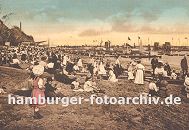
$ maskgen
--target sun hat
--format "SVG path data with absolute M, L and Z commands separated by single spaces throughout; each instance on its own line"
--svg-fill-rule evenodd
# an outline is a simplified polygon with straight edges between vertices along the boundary
M 135 62 L 140 61 L 140 58 L 135 58 L 134 60 Z
M 135 66 L 138 64 L 134 61 L 133 63 L 132 61 L 132 65 Z
M 40 65 L 37 65 L 33 67 L 32 71 L 34 74 L 35 75 L 42 75 L 44 72 L 44 67 Z

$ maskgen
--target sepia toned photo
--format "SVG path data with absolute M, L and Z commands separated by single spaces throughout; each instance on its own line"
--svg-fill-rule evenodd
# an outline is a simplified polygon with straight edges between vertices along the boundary
M 0 0 L 0 130 L 189 130 L 189 73 L 188 69 L 189 65 L 189 0 L 74 0 Z

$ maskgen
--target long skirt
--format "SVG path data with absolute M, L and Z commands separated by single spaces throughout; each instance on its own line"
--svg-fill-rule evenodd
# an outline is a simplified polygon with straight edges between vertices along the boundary
M 144 84 L 144 74 L 143 70 L 137 70 L 136 73 L 135 79 L 134 83 L 137 84 Z
M 134 78 L 134 76 L 132 72 L 128 72 L 128 80 L 133 80 Z

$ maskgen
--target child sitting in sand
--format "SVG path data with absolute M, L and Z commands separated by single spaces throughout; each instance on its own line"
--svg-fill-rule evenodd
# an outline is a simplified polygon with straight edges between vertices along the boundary
M 77 78 L 70 84 L 73 86 L 74 90 L 78 90 L 79 89 L 79 85 L 80 85 L 78 81 L 78 78 Z
M 100 90 L 97 86 L 95 81 L 94 83 L 94 79 L 91 77 L 86 77 L 86 80 L 84 84 L 84 91 L 89 92 L 95 93 L 93 92 L 100 93 L 104 93 L 104 91 Z
M 84 91 L 89 92 L 93 92 L 96 88 L 97 90 L 96 84 L 97 83 L 93 82 L 92 77 L 86 77 L 86 80 L 84 84 Z
M 153 98 L 153 96 L 158 96 L 158 91 L 159 89 L 156 84 L 155 80 L 152 80 L 149 84 L 149 96 L 150 94 Z
M 159 75 L 158 78 L 158 80 L 156 84 L 159 88 L 159 89 L 158 93 L 159 97 L 166 98 L 168 96 L 167 92 L 167 88 L 168 82 L 164 79 L 163 75 Z

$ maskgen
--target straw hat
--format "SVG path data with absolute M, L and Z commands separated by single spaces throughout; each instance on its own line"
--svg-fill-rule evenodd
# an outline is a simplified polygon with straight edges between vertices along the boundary
M 134 61 L 133 63 L 132 61 L 132 65 L 135 66 L 138 64 Z
M 134 60 L 135 62 L 140 61 L 140 58 L 135 58 Z
M 42 75 L 44 72 L 44 67 L 40 65 L 37 65 L 33 67 L 32 71 L 34 74 L 35 75 Z

